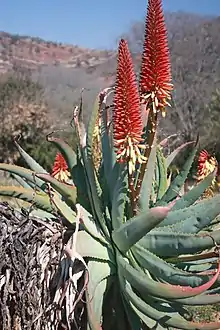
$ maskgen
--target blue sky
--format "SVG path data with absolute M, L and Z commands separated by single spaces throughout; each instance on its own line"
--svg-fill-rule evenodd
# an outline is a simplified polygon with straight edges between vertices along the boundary
M 44 39 L 70 43 L 85 47 L 97 48 L 110 48 L 115 46 L 116 39 L 121 33 L 126 32 L 129 26 L 132 22 L 143 18 L 146 12 L 147 0 L 1 0 L 0 30 L 15 33 L 41 37 Z M 163 4 L 164 10 L 175 11 L 181 10 L 195 13 L 213 15 L 220 15 L 220 0 L 163 0 Z

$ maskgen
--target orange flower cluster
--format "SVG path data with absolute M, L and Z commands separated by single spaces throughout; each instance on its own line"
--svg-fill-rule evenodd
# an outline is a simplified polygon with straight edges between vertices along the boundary
M 215 157 L 210 155 L 206 150 L 202 150 L 199 155 L 198 162 L 197 181 L 199 182 L 201 181 L 207 176 L 214 171 L 217 165 L 217 161 Z
M 145 160 L 140 151 L 142 139 L 141 137 L 143 128 L 142 125 L 140 103 L 137 83 L 133 66 L 131 55 L 126 41 L 122 39 L 120 42 L 118 54 L 118 62 L 116 84 L 114 103 L 115 109 L 113 115 L 113 125 L 115 146 L 117 149 L 117 158 L 119 162 L 128 161 L 130 175 L 135 169 L 136 159 L 140 164 Z
M 140 92 L 142 101 L 147 104 L 147 107 L 152 104 L 155 113 L 161 111 L 164 117 L 166 113 L 164 108 L 169 105 L 168 101 L 171 97 L 170 93 L 173 87 L 171 83 L 171 70 L 169 54 L 167 35 L 161 0 L 148 0 L 148 8 L 146 20 L 146 25 L 144 46 L 143 50 L 141 71 L 140 78 Z
M 56 155 L 55 160 L 53 166 L 52 172 L 52 176 L 58 180 L 59 181 L 67 183 L 70 177 L 70 175 L 67 164 L 64 158 L 61 153 L 58 152 Z

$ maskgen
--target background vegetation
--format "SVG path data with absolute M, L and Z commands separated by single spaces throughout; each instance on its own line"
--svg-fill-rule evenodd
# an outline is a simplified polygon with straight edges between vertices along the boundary
M 45 135 L 55 129 L 65 130 L 66 139 L 72 139 L 72 133 L 69 123 L 71 119 L 73 106 L 78 102 L 81 89 L 85 87 L 84 96 L 84 118 L 87 123 L 95 96 L 99 90 L 113 83 L 116 65 L 116 56 L 110 56 L 106 51 L 106 61 L 101 61 L 97 65 L 86 67 L 82 65 L 72 68 L 59 65 L 47 64 L 39 66 L 37 70 L 31 71 L 23 70 L 22 65 L 14 66 L 10 72 L 0 76 L 0 134 L 5 138 L 1 140 L 0 149 L 1 161 L 19 162 L 12 140 L 13 136 L 21 134 L 22 144 L 31 154 L 36 156 L 43 166 L 49 167 L 54 155 L 49 144 L 45 143 Z M 220 41 L 219 37 L 220 31 L 220 17 L 202 17 L 190 14 L 180 13 L 166 13 L 172 68 L 173 80 L 175 89 L 173 95 L 172 106 L 160 132 L 162 137 L 178 132 L 178 137 L 171 141 L 175 144 L 194 139 L 199 132 L 202 148 L 207 148 L 210 152 L 214 152 L 218 155 L 220 151 L 219 133 L 220 121 Z M 129 41 L 129 45 L 133 55 L 135 64 L 138 70 L 140 62 L 140 53 L 142 49 L 144 21 L 132 23 L 130 29 L 123 35 Z M 30 38 L 31 42 L 42 44 L 42 40 Z M 17 34 L 12 46 L 16 47 L 19 38 Z M 59 49 L 65 46 L 57 44 L 55 48 Z M 8 48 L 4 48 L 5 53 Z

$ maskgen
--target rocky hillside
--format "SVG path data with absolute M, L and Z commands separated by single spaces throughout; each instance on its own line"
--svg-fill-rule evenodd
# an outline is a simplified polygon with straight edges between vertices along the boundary
M 0 32 L 0 72 L 4 72 L 11 68 L 15 64 L 32 69 L 35 69 L 41 66 L 49 65 L 60 66 L 71 68 L 92 67 L 102 63 L 113 56 L 115 52 L 103 51 L 81 48 L 77 46 L 58 43 L 43 40 L 39 38 L 34 38 L 27 36 L 12 35 L 6 32 Z

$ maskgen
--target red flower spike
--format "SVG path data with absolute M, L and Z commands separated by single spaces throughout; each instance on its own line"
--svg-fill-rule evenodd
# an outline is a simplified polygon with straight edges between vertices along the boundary
M 217 165 L 217 161 L 215 157 L 210 155 L 206 150 L 202 150 L 199 155 L 198 162 L 197 181 L 199 182 L 201 181 L 207 176 L 214 171 Z
M 142 122 L 139 95 L 134 69 L 130 52 L 126 41 L 122 39 L 119 44 L 117 73 L 116 82 L 114 103 L 113 124 L 114 145 L 117 151 L 117 158 L 118 162 L 128 162 L 128 167 L 130 175 L 135 169 L 136 161 L 141 163 L 147 159 L 141 154 L 140 149 L 145 147 L 140 144 L 142 140 L 141 136 L 143 127 Z
M 173 87 L 171 83 L 171 70 L 169 54 L 167 35 L 161 0 L 148 0 L 148 7 L 146 21 L 145 39 L 143 49 L 142 61 L 140 77 L 140 85 L 141 101 L 147 104 L 147 106 L 152 105 L 155 113 L 161 111 L 164 118 L 166 114 L 165 106 L 170 105 L 167 100 L 172 99 L 170 94 Z
M 64 182 L 68 182 L 70 175 L 67 164 L 64 158 L 61 153 L 58 152 L 56 155 L 52 171 L 52 176 L 58 180 L 59 181 Z

